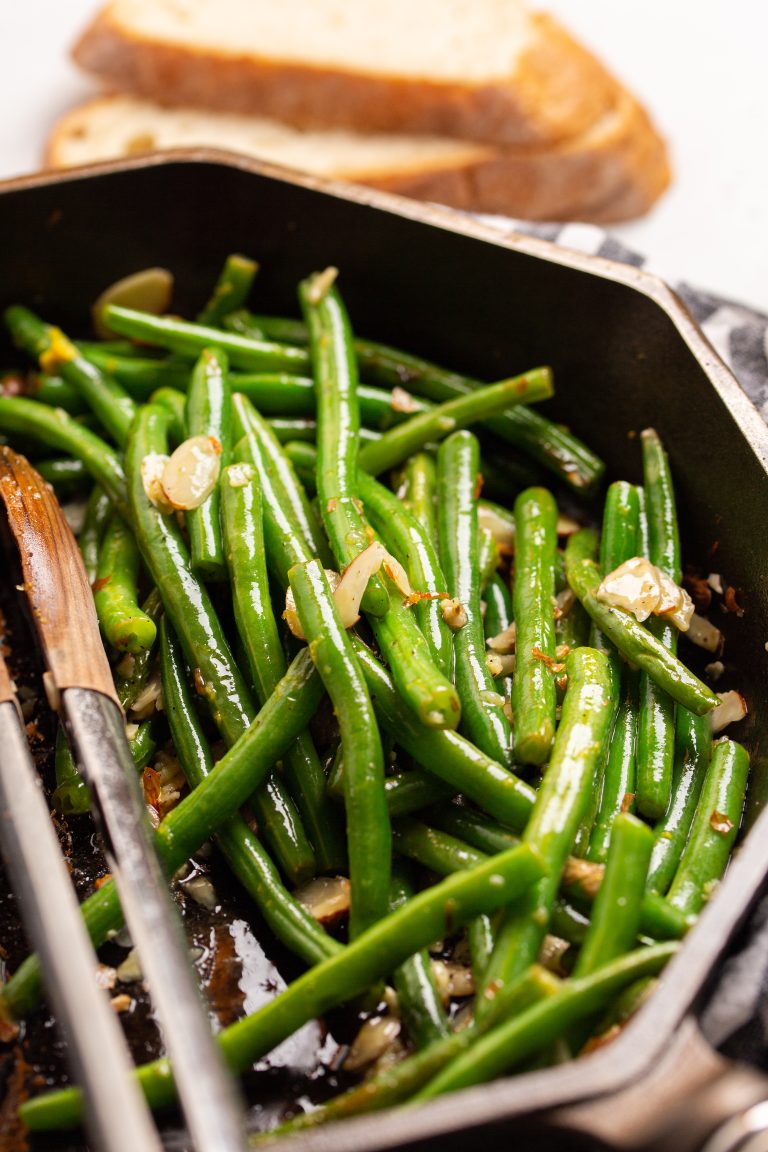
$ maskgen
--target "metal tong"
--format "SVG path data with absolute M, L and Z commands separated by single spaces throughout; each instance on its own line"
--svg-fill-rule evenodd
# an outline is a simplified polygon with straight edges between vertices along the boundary
M 244 1146 L 244 1116 L 236 1085 L 225 1069 L 211 1031 L 188 956 L 182 925 L 154 849 L 152 833 L 125 733 L 124 720 L 99 632 L 91 591 L 76 541 L 51 490 L 24 458 L 5 447 L 0 448 L 0 493 L 20 556 L 25 591 L 46 667 L 43 680 L 49 703 L 60 716 L 93 799 L 93 808 L 130 934 L 135 944 L 162 1030 L 184 1116 L 197 1152 L 239 1152 Z M 37 850 L 25 824 L 14 821 L 14 840 L 10 851 L 19 858 Z M 45 967 L 50 989 L 69 997 L 71 973 Z M 101 1111 L 101 1086 L 88 1069 L 82 1069 L 94 1116 Z M 42 937 L 52 930 L 59 908 L 38 904 L 39 932 Z M 78 1052 L 86 1044 L 85 1031 L 91 1027 L 88 1017 L 76 1015 L 71 1024 Z M 125 1124 L 122 1110 L 103 1117 L 111 1129 Z M 148 1137 L 133 1144 L 135 1150 L 155 1147 Z M 99 1148 L 119 1147 L 102 1140 Z

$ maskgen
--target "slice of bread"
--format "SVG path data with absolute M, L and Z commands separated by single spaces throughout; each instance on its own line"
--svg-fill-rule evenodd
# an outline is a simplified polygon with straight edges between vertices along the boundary
M 549 16 L 530 12 L 521 0 L 282 0 L 112 0 L 98 14 L 74 47 L 74 59 L 110 87 L 175 105 L 267 116 L 302 127 L 349 128 L 359 132 L 415 133 L 444 136 L 500 146 L 552 146 L 578 136 L 600 121 L 615 101 L 615 82 L 602 65 Z
M 267 118 L 201 111 L 193 108 L 168 108 L 129 96 L 115 95 L 94 100 L 62 117 L 48 141 L 46 165 L 60 167 L 176 147 L 215 146 L 313 173 L 345 179 L 468 210 L 533 219 L 576 219 L 604 221 L 634 217 L 647 210 L 668 184 L 669 175 L 665 148 L 644 111 L 631 96 L 617 87 L 614 105 L 589 129 L 560 146 L 501 149 L 445 137 L 383 134 L 369 135 L 340 130 L 301 130 Z

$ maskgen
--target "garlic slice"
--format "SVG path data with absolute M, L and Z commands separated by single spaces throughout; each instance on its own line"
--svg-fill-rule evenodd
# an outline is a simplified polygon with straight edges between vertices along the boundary
M 640 623 L 644 621 L 651 615 L 665 616 L 682 631 L 687 631 L 694 612 L 694 605 L 688 593 L 677 585 L 667 574 L 643 557 L 632 557 L 602 579 L 597 591 L 597 598 L 603 602 L 632 613 Z
M 169 270 L 159 267 L 150 267 L 128 275 L 114 282 L 102 292 L 92 306 L 92 317 L 94 328 L 98 336 L 105 339 L 113 338 L 115 334 L 104 321 L 103 312 L 106 306 L 110 304 L 136 309 L 155 315 L 167 312 L 170 306 L 174 283 L 173 275 Z
M 187 439 L 178 446 L 168 460 L 163 471 L 161 482 L 167 501 L 174 510 L 191 510 L 202 505 L 216 486 L 220 469 L 221 445 L 213 436 L 197 435 Z

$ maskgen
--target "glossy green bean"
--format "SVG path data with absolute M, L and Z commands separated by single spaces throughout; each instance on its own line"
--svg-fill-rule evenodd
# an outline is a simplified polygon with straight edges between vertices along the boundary
M 671 797 L 675 736 L 675 704 L 666 692 L 645 672 L 640 673 L 636 799 L 638 810 L 650 819 L 659 820 L 668 809 Z M 658 434 L 652 429 L 646 427 L 641 434 L 645 507 L 648 529 L 648 559 L 679 584 L 681 580 L 680 547 L 673 484 L 668 459 Z M 670 623 L 653 617 L 647 625 L 663 646 L 674 653 L 677 647 L 677 629 Z
M 521 831 L 530 816 L 534 800 L 533 789 L 458 733 L 449 730 L 431 729 L 419 724 L 399 698 L 389 675 L 362 642 L 353 638 L 356 656 L 362 667 L 377 714 L 383 726 L 418 763 L 457 792 L 461 792 L 516 831 Z
M 109 495 L 96 483 L 92 489 L 87 502 L 83 524 L 78 536 L 78 546 L 82 557 L 89 583 L 93 584 L 97 577 L 99 549 L 104 530 L 112 515 L 112 506 Z
M 518 762 L 539 765 L 548 761 L 556 726 L 556 688 L 552 665 L 555 661 L 555 627 L 553 605 L 555 590 L 554 564 L 557 541 L 556 531 L 558 512 L 554 497 L 546 488 L 532 488 L 520 494 L 515 503 L 516 542 L 513 599 L 516 632 L 515 655 L 515 672 L 512 688 L 512 707 L 514 730 L 514 756 Z
M 608 853 L 614 821 L 619 813 L 632 810 L 634 806 L 634 795 L 636 764 L 637 691 L 637 676 L 629 671 L 625 677 L 622 700 L 616 718 L 608 752 L 600 797 L 585 856 L 590 860 L 604 862 Z
M 116 513 L 107 524 L 101 541 L 96 580 L 93 586 L 94 601 L 101 631 L 106 641 L 117 650 L 136 654 L 150 650 L 156 640 L 156 623 L 140 606 L 138 587 L 141 563 L 140 553 L 133 531 Z
M 30 436 L 52 448 L 63 451 L 82 461 L 96 483 L 101 486 L 114 506 L 125 519 L 129 518 L 126 479 L 121 456 L 111 445 L 61 409 L 52 409 L 41 403 L 22 397 L 0 397 L 0 432 Z
M 220 471 L 230 462 L 232 447 L 232 419 L 231 392 L 226 355 L 217 349 L 206 349 L 201 354 L 192 372 L 186 404 L 186 424 L 188 437 L 205 436 L 214 440 L 220 447 Z M 223 581 L 227 575 L 219 512 L 220 506 L 219 485 L 217 484 L 202 504 L 186 512 L 185 517 L 189 538 L 192 569 L 206 581 Z
M 711 724 L 708 716 L 698 717 L 686 709 L 680 708 L 676 716 L 675 761 L 673 771 L 672 799 L 668 811 L 654 829 L 656 839 L 649 869 L 648 884 L 649 890 L 664 895 L 669 888 L 688 839 L 702 787 L 712 755 L 712 737 Z
M 213 719 L 227 744 L 231 746 L 248 728 L 255 714 L 255 707 L 245 682 L 236 664 L 206 588 L 192 571 L 189 553 L 175 518 L 163 515 L 147 498 L 141 475 L 141 461 L 151 452 L 164 453 L 168 415 L 161 409 L 148 404 L 138 412 L 127 447 L 126 465 L 130 480 L 130 495 L 134 527 L 144 562 L 163 600 L 165 610 L 179 638 L 188 663 L 195 671 L 196 681 Z M 296 879 L 313 873 L 314 858 L 297 810 L 274 773 L 253 798 L 255 809 L 285 872 Z
M 153 391 L 149 399 L 151 403 L 159 406 L 168 412 L 171 417 L 168 429 L 169 440 L 172 446 L 179 446 L 187 437 L 187 400 L 186 393 L 172 387 L 162 386 Z
M 562 871 L 588 801 L 603 744 L 610 729 L 615 689 L 607 657 L 594 649 L 582 648 L 569 653 L 566 660 L 568 685 L 548 768 L 538 791 L 532 814 L 523 832 L 523 842 L 536 847 L 546 860 L 548 875 L 531 890 L 520 904 L 508 910 L 500 928 L 497 943 L 485 974 L 484 993 L 506 983 L 535 960 L 546 929 Z M 486 1010 L 487 998 L 478 1000 L 478 1012 Z
M 569 584 L 591 617 L 627 660 L 644 670 L 678 703 L 701 716 L 717 706 L 718 697 L 702 682 L 646 628 L 630 613 L 599 601 L 596 594 L 602 575 L 597 564 L 579 554 L 580 537 L 595 537 L 591 530 L 585 529 L 570 538 L 566 550 L 566 559 Z
M 235 253 L 227 256 L 210 298 L 198 314 L 197 323 L 214 327 L 220 326 L 225 316 L 229 313 L 244 306 L 250 292 L 259 267 L 257 262 L 243 255 Z
M 167 317 L 160 317 L 110 304 L 104 310 L 104 319 L 110 328 L 132 338 L 167 349 L 182 357 L 196 359 L 205 348 L 218 348 L 226 353 L 232 366 L 249 371 L 283 372 L 305 374 L 310 363 L 306 351 L 289 346 L 248 339 L 213 328 Z
M 354 938 L 386 914 L 391 871 L 391 832 L 384 792 L 384 768 L 382 746 L 369 694 L 346 631 L 340 622 L 327 578 L 318 560 L 290 569 L 289 578 L 302 628 L 309 641 L 309 650 L 333 704 L 339 725 L 344 756 L 344 790 L 347 819 L 347 851 L 351 889 L 350 934 Z
M 687 843 L 667 896 L 668 903 L 688 915 L 695 915 L 710 898 L 725 871 L 742 820 L 749 767 L 749 755 L 742 745 L 725 738 L 715 743 Z
M 343 570 L 369 543 L 365 522 L 359 510 L 356 487 L 360 420 L 357 396 L 357 371 L 352 345 L 351 327 L 345 306 L 337 289 L 323 280 L 324 272 L 303 280 L 299 287 L 299 297 L 309 331 L 312 366 L 316 387 L 316 406 L 318 429 L 317 491 L 322 519 L 339 570 Z M 381 580 L 375 575 L 369 580 L 363 599 L 364 610 L 381 617 L 388 611 L 389 597 Z
M 413 454 L 404 464 L 399 474 L 398 496 L 422 526 L 436 549 L 438 542 L 437 513 L 437 474 L 435 457 L 426 451 Z
M 439 522 L 440 558 L 450 596 L 459 599 L 467 620 L 454 634 L 454 675 L 462 712 L 462 729 L 469 739 L 490 758 L 503 765 L 510 764 L 511 730 L 503 707 L 503 699 L 498 692 L 486 663 L 479 588 L 477 496 L 479 465 L 479 446 L 476 438 L 470 431 L 457 431 L 441 444 L 438 457 Z
M 544 867 L 536 850 L 521 845 L 474 870 L 455 875 L 424 891 L 370 927 L 339 953 L 297 978 L 283 992 L 249 1016 L 220 1032 L 217 1037 L 227 1064 L 234 1071 L 243 1071 L 309 1020 L 355 998 L 418 949 L 448 934 L 479 914 L 490 913 L 522 895 L 542 874 Z M 81 1114 L 81 1095 L 78 1089 L 69 1088 L 42 1096 L 21 1106 L 21 1116 L 31 1131 L 78 1124 Z M 174 1099 L 174 1085 L 167 1058 L 137 1069 L 138 1081 L 152 1107 L 161 1107 Z
M 438 442 L 454 431 L 498 416 L 517 406 L 546 399 L 552 395 L 551 376 L 547 371 L 518 376 L 448 400 L 427 411 L 416 415 L 388 431 L 374 444 L 367 444 L 359 453 L 359 467 L 375 476 L 399 464 L 408 457 L 428 444 Z
M 393 974 L 394 987 L 397 994 L 399 1011 L 409 1037 L 418 1050 L 449 1036 L 449 1028 L 446 1013 L 440 997 L 432 968 L 429 954 L 426 949 L 420 949 L 402 963 Z M 392 912 L 414 896 L 413 885 L 403 866 L 393 868 L 389 908 Z
M 252 679 L 261 705 L 265 704 L 286 670 L 286 661 L 272 607 L 265 555 L 261 490 L 256 469 L 249 464 L 235 464 L 224 469 L 221 479 L 221 511 L 226 559 L 229 570 L 236 624 L 245 648 Z M 309 732 L 305 730 L 283 756 L 283 773 L 314 847 L 320 870 L 327 871 L 343 867 L 345 858 L 343 838 L 336 814 L 327 798 L 325 777 Z
M 5 320 L 15 344 L 39 360 L 41 369 L 59 374 L 67 383 L 76 388 L 109 436 L 122 448 L 125 444 L 129 429 L 136 412 L 135 402 L 119 383 L 85 359 L 78 348 L 59 329 L 45 323 L 29 310 L 20 306 L 12 306 L 5 311 Z
M 189 363 L 172 359 L 162 360 L 156 358 L 121 355 L 95 344 L 86 346 L 80 345 L 84 357 L 92 364 L 114 378 L 135 401 L 142 403 L 149 400 L 153 392 L 162 387 L 169 387 L 185 392 L 188 387 L 191 367 Z

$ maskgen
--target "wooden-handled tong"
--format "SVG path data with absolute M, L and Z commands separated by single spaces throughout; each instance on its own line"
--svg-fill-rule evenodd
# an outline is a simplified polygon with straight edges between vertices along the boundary
M 128 928 L 138 953 L 161 1026 L 185 1118 L 197 1152 L 233 1152 L 245 1146 L 243 1111 L 234 1082 L 226 1072 L 210 1028 L 187 953 L 181 922 L 154 849 L 152 832 L 125 734 L 125 724 L 100 636 L 91 590 L 75 539 L 51 490 L 23 457 L 3 446 L 0 450 L 0 494 L 21 560 L 24 590 L 45 661 L 44 683 L 49 701 L 61 717 L 93 799 L 94 816 L 98 822 Z M 16 840 L 26 842 L 28 833 L 14 818 Z M 42 935 L 53 925 L 47 912 Z M 113 1112 L 112 1125 L 123 1123 Z M 137 1142 L 134 1149 L 154 1146 Z M 66 983 L 66 972 L 55 978 Z

